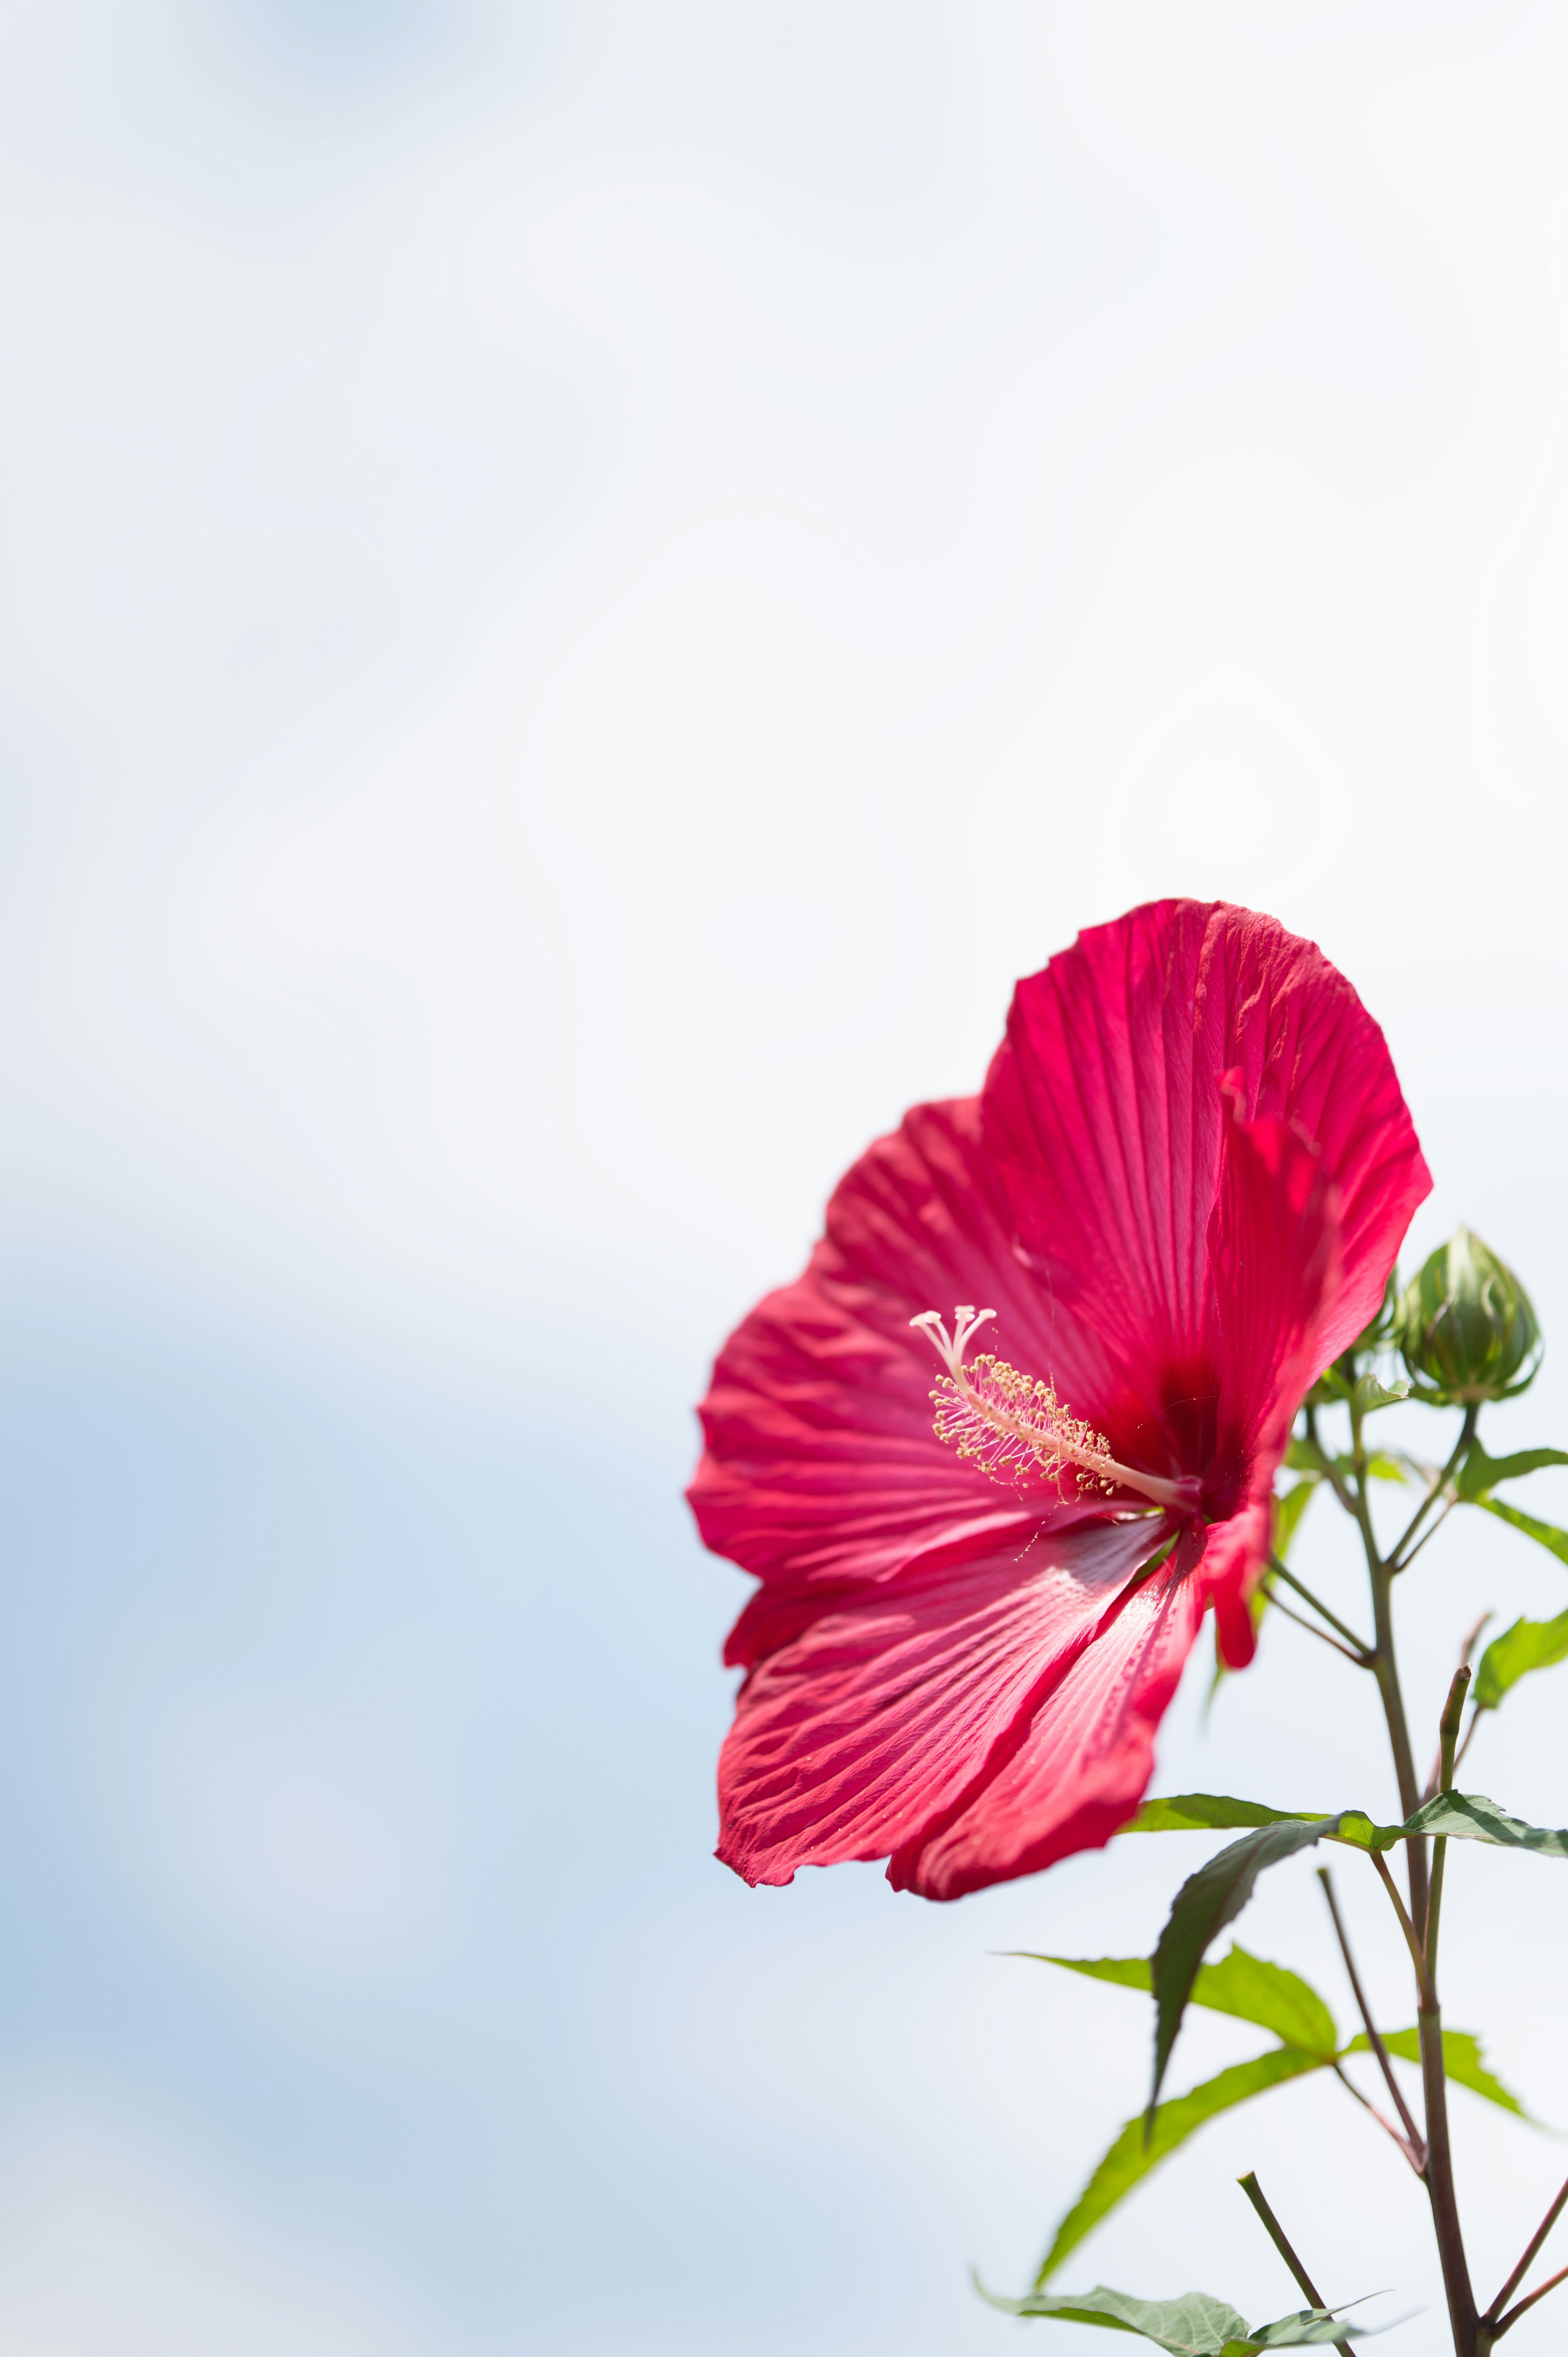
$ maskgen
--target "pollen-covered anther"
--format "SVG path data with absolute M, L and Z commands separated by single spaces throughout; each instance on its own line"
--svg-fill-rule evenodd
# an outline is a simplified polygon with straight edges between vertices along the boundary
M 1053 1384 L 1030 1376 L 991 1353 L 982 1353 L 967 1367 L 962 1354 L 977 1329 L 997 1314 L 993 1309 L 956 1308 L 951 1338 L 940 1314 L 930 1310 L 910 1320 L 912 1326 L 925 1330 L 948 1371 L 934 1392 L 936 1437 L 997 1479 L 1017 1481 L 1033 1473 L 1049 1480 L 1071 1471 L 1080 1491 L 1095 1488 L 1108 1495 L 1128 1488 L 1165 1507 L 1190 1507 L 1187 1486 L 1125 1467 L 1112 1458 L 1108 1438 L 1063 1405 Z

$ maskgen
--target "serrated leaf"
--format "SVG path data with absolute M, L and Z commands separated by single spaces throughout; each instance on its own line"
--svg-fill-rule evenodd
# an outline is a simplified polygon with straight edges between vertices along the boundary
M 1146 2137 L 1144 2115 L 1126 2123 L 1096 2167 L 1072 2207 L 1060 2222 L 1036 2279 L 1040 2286 L 1111 2211 L 1182 2143 L 1209 2119 L 1270 2088 L 1326 2066 L 1332 2058 L 1283 2045 L 1229 2070 L 1156 2107 L 1152 2135 Z
M 1017 2301 L 993 2295 L 977 2280 L 977 2288 L 991 2306 L 1022 2318 L 1053 2318 L 1139 2334 L 1175 2357 L 1251 2357 L 1261 2350 L 1317 2346 L 1364 2335 L 1365 2329 L 1343 2324 L 1326 2310 L 1307 2309 L 1266 2325 L 1250 2328 L 1232 2308 L 1207 2294 L 1193 2291 L 1174 2301 L 1140 2300 L 1101 2286 L 1085 2294 L 1058 2296 L 1037 2291 Z
M 1522 2104 L 1484 2064 L 1479 2039 L 1471 2033 L 1445 2030 L 1442 2033 L 1445 2077 L 1533 2125 L 1538 2125 Z M 1420 2064 L 1419 2029 L 1413 2029 L 1381 2035 L 1381 2042 L 1391 2056 Z M 1370 2044 L 1365 2033 L 1359 2033 L 1343 2050 L 1346 2055 L 1371 2053 Z
M 1500 1481 L 1520 1478 L 1551 1466 L 1568 1464 L 1568 1452 L 1552 1448 L 1541 1448 L 1520 1452 L 1500 1458 L 1490 1458 L 1479 1441 L 1473 1441 L 1455 1482 L 1455 1495 L 1462 1500 L 1477 1502 Z
M 1337 1820 L 1297 1819 L 1268 1823 L 1229 1846 L 1187 1879 L 1179 1889 L 1154 1953 L 1152 1980 L 1156 2007 L 1155 2056 L 1150 2110 L 1152 2114 L 1196 1975 L 1209 1943 L 1246 1905 L 1260 1873 L 1305 1847 L 1316 1845 Z
M 1498 1804 L 1482 1796 L 1441 1793 L 1422 1807 L 1401 1828 L 1393 1829 L 1395 1839 L 1418 1835 L 1470 1839 L 1554 1858 L 1568 1859 L 1568 1829 L 1538 1829 L 1507 1815 Z
M 1471 1696 L 1477 1709 L 1496 1709 L 1506 1693 L 1525 1674 L 1568 1659 L 1568 1615 L 1567 1611 L 1551 1620 L 1540 1622 L 1521 1618 L 1488 1645 L 1481 1657 Z
M 1133 1819 L 1119 1830 L 1123 1834 L 1232 1829 L 1302 1822 L 1327 1822 L 1326 1813 L 1278 1811 L 1262 1804 L 1226 1796 L 1196 1793 L 1162 1797 L 1146 1801 Z
M 1036 2291 L 1020 2300 L 1008 2300 L 981 2290 L 992 2306 L 1021 2317 L 1050 2317 L 1140 2334 L 1174 2357 L 1219 2357 L 1228 2345 L 1240 2341 L 1245 2347 L 1249 2327 L 1230 2305 L 1197 2291 L 1168 2301 L 1144 2301 L 1101 2286 L 1083 2295 L 1058 2296 Z
M 1568 1563 L 1568 1532 L 1544 1522 L 1489 1495 L 1477 1497 L 1470 1501 L 1524 1533 L 1551 1552 L 1560 1560 Z
M 1200 1965 L 1188 2002 L 1251 2022 L 1272 2031 L 1286 2045 L 1329 2060 L 1337 2050 L 1338 2032 L 1331 2011 L 1316 1991 L 1300 1976 L 1284 1966 L 1255 1956 L 1233 1943 L 1227 1956 L 1217 1964 Z
M 1199 1966 L 1188 2002 L 1269 2029 L 1285 2044 L 1329 2061 L 1337 2051 L 1338 2032 L 1330 2010 L 1316 1992 L 1295 1973 L 1234 1945 L 1220 1963 Z M 1148 1992 L 1152 1991 L 1151 1959 L 1074 1959 L 1054 1955 L 1037 1955 L 1033 1960 L 1047 1962 L 1091 1978 Z
M 1406 1839 L 1440 1835 L 1471 1839 L 1552 1857 L 1568 1857 L 1568 1829 L 1540 1829 L 1512 1818 L 1484 1795 L 1439 1794 L 1402 1824 L 1378 1824 L 1362 1811 L 1351 1809 L 1337 1813 L 1283 1812 L 1226 1796 L 1193 1793 L 1147 1801 L 1122 1834 L 1204 1831 L 1250 1827 L 1263 1833 L 1290 1826 L 1300 1828 L 1299 1839 L 1277 1852 L 1280 1857 L 1321 1838 L 1360 1849 L 1383 1851 Z M 1199 1872 L 1204 1875 L 1247 1846 L 1236 1843 Z M 1215 1921 L 1216 1932 L 1233 1918 L 1225 1914 Z

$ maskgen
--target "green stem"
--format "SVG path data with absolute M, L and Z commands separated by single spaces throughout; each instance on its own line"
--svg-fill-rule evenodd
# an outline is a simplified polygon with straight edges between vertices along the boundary
M 1373 1859 L 1407 1925 L 1418 1988 L 1418 2028 L 1425 2113 L 1426 2180 L 1456 2357 L 1478 2357 L 1477 2313 L 1465 2252 L 1454 2179 L 1446 2103 L 1446 2083 L 1438 1993 L 1423 1952 L 1429 1901 L 1425 1843 L 1415 1839 L 1406 1843 L 1411 1905 L 1408 1918 L 1380 1856 Z M 1421 1803 L 1394 1647 L 1391 1605 L 1392 1566 L 1380 1553 L 1369 1511 L 1361 1414 L 1350 1404 L 1355 1492 L 1350 1507 L 1360 1531 L 1371 1585 L 1375 1631 L 1374 1668 L 1389 1734 L 1402 1804 L 1407 1819 Z M 1474 1432 L 1474 1415 L 1467 1410 L 1460 1441 L 1435 1487 L 1400 1543 L 1403 1547 L 1447 1480 Z
M 1262 2191 L 1255 2172 L 1250 2172 L 1238 2181 L 1297 2284 L 1314 2309 L 1326 2313 L 1323 2299 L 1305 2268 Z M 1348 2343 L 1337 2340 L 1332 2345 L 1346 2357 L 1351 2357 Z
M 1546 2240 L 1568 2200 L 1568 2181 L 1565 2181 L 1515 2267 L 1490 2305 L 1483 2322 L 1490 2324 L 1498 2319 L 1505 2306 Z
M 1268 1569 L 1273 1576 L 1284 1580 L 1355 1652 L 1356 1656 L 1369 1663 L 1371 1649 L 1357 1633 L 1339 1619 L 1292 1572 L 1279 1556 L 1271 1551 L 1268 1559 Z
M 1439 1789 L 1445 1793 L 1453 1790 L 1457 1738 L 1464 1704 L 1473 1674 L 1468 1661 L 1464 1661 L 1455 1674 L 1440 1721 Z M 1430 1893 L 1424 1944 L 1426 1966 L 1429 1976 L 1435 1983 L 1437 1948 L 1447 1847 L 1446 1837 L 1434 1838 Z
M 1475 1436 L 1479 1406 L 1473 1402 L 1466 1410 L 1459 1437 L 1448 1459 L 1391 1552 L 1389 1560 L 1391 1567 L 1395 1573 L 1405 1568 L 1412 1556 L 1405 1552 L 1433 1507 L 1442 1496 Z

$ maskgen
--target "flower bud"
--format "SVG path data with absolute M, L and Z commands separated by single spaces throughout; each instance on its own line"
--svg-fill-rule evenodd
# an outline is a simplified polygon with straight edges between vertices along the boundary
M 1532 1306 L 1517 1275 L 1466 1228 L 1461 1227 L 1448 1243 L 1434 1253 L 1399 1298 L 1391 1335 L 1404 1360 L 1418 1397 L 1433 1405 L 1469 1404 L 1511 1396 L 1526 1388 L 1540 1366 L 1543 1345 Z

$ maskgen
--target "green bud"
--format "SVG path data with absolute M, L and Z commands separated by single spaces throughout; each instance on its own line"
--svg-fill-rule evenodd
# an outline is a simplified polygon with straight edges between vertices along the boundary
M 1511 1396 L 1526 1388 L 1540 1366 L 1543 1345 L 1532 1306 L 1517 1275 L 1466 1228 L 1461 1227 L 1448 1243 L 1434 1253 L 1401 1296 L 1393 1319 L 1392 1338 L 1404 1360 L 1418 1397 L 1431 1405 L 1464 1405 Z

